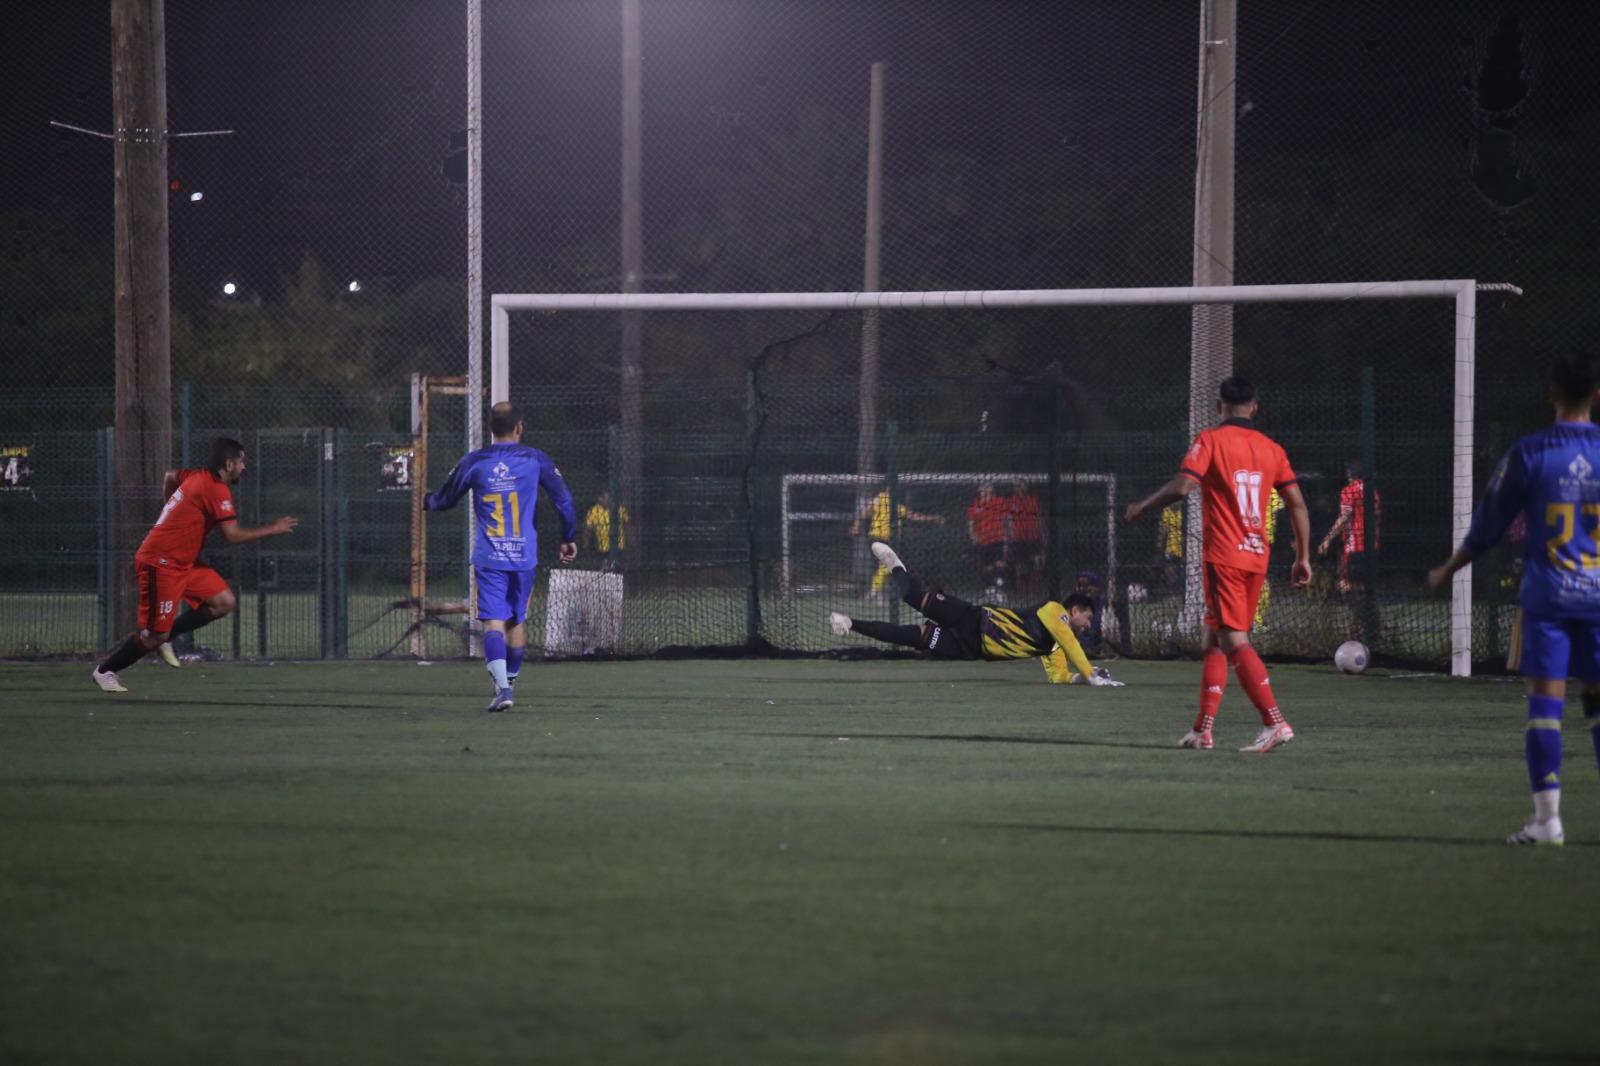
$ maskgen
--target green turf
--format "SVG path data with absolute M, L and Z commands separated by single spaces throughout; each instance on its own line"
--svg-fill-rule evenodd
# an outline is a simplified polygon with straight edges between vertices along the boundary
M 0 1062 L 454 1062 L 461 1063 L 1580 1062 L 1600 1048 L 1589 1009 L 1600 958 L 1592 920 L 1600 874 L 1600 784 L 1577 706 L 1569 710 L 1565 850 L 1499 846 L 1527 808 L 1518 690 L 1511 682 L 1341 675 L 1311 667 L 1278 667 L 1274 682 L 1300 739 L 1270 757 L 1235 753 L 1255 732 L 1255 714 L 1231 691 L 1214 752 L 1176 751 L 1198 684 L 1194 663 L 1120 663 L 1121 691 L 1047 687 L 1036 665 L 744 661 L 541 665 L 529 670 L 515 712 L 487 716 L 481 666 L 335 663 L 133 668 L 125 697 L 94 691 L 83 664 L 0 665 Z

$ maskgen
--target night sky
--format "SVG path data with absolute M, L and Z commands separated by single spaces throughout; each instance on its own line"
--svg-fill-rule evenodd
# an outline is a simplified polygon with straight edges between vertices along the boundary
M 644 9 L 645 248 L 653 289 L 857 288 L 868 64 L 889 62 L 884 287 L 1184 284 L 1190 267 L 1197 17 L 1189 4 L 645 0 Z M 1600 158 L 1590 59 L 1600 41 L 1593 5 L 1578 2 L 1246 3 L 1240 14 L 1238 280 L 1274 281 L 1470 275 L 1521 281 L 1536 299 L 1554 296 L 1558 278 L 1596 265 L 1589 177 Z M 182 3 L 167 3 L 169 114 L 173 130 L 236 128 L 234 137 L 178 142 L 171 153 L 174 292 L 180 300 L 210 294 L 225 277 L 270 300 L 308 256 L 334 277 L 399 288 L 464 274 L 465 192 L 440 170 L 465 114 L 465 5 L 397 0 Z M 485 3 L 486 253 L 491 290 L 615 288 L 619 141 L 619 5 L 605 0 Z M 111 145 L 47 127 L 52 118 L 102 130 L 111 126 L 108 3 L 29 3 L 0 14 L 9 42 L 0 183 L 7 207 L 84 247 L 106 246 L 111 212 Z M 1546 325 L 1577 332 L 1587 311 L 1567 293 L 1538 311 Z M 1492 71 L 1496 29 L 1513 19 L 1512 61 Z M 23 289 L 5 300 L 48 303 L 57 294 Z

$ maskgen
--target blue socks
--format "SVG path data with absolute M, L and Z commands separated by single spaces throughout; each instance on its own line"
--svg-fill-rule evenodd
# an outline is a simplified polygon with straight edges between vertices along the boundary
M 1528 699 L 1528 721 L 1525 736 L 1526 755 L 1531 788 L 1534 793 L 1559 789 L 1562 748 L 1560 728 L 1564 701 L 1556 698 L 1530 695 Z
M 495 630 L 489 630 L 484 633 L 483 648 L 488 670 L 494 680 L 497 690 L 502 690 L 510 687 L 507 674 L 507 653 L 505 633 Z
M 507 648 L 507 675 L 510 681 L 514 682 L 519 675 L 526 648 L 521 646 Z M 1600 743 L 1599 738 L 1596 743 Z

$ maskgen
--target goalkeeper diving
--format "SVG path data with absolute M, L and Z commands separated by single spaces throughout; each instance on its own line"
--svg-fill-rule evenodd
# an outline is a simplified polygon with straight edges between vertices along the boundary
M 939 589 L 926 590 L 889 545 L 875 541 L 870 548 L 882 567 L 889 571 L 902 600 L 929 620 L 921 625 L 858 620 L 836 612 L 830 615 L 830 627 L 838 636 L 851 632 L 884 642 L 921 649 L 935 658 L 954 660 L 1001 660 L 1040 658 L 1051 683 L 1122 687 L 1105 670 L 1092 668 L 1076 636 L 1093 625 L 1094 603 L 1088 596 L 1073 594 L 1063 602 L 1049 601 L 1028 608 L 1016 609 L 970 604 Z

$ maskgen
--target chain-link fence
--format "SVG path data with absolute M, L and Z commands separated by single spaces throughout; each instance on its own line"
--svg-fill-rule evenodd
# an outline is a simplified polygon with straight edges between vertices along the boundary
M 1165 525 L 1108 526 L 1108 485 L 1121 503 L 1169 477 L 1186 442 L 1191 323 L 1184 308 L 881 316 L 871 492 L 859 481 L 862 318 L 850 315 L 645 315 L 640 403 L 625 405 L 618 316 L 517 316 L 511 393 L 587 510 L 607 488 L 628 512 L 630 542 L 604 552 L 627 587 L 619 650 L 636 654 L 676 646 L 839 647 L 824 625 L 827 610 L 885 611 L 853 525 L 879 491 L 919 515 L 892 529 L 924 575 L 968 596 L 1069 592 L 1083 570 L 1098 578 L 1114 637 L 1137 655 L 1184 651 Z M 295 537 L 207 553 L 241 593 L 240 610 L 198 634 L 218 654 L 271 657 L 408 654 L 409 493 L 384 487 L 383 469 L 410 445 L 410 375 L 461 375 L 467 362 L 466 5 L 356 2 L 334 5 L 166 5 L 169 114 L 174 131 L 235 131 L 171 142 L 173 462 L 198 462 L 213 429 L 226 427 L 250 448 L 251 470 L 237 492 L 247 523 L 297 513 Z M 1193 263 L 1198 7 L 1151 4 L 643 0 L 642 288 L 669 292 L 856 290 L 864 278 L 869 70 L 884 64 L 881 288 L 906 290 L 1188 284 Z M 1516 281 L 1527 295 L 1479 299 L 1478 482 L 1505 444 L 1547 417 L 1530 348 L 1589 336 L 1597 314 L 1584 289 L 1600 247 L 1586 181 L 1600 148 L 1586 65 L 1600 31 L 1578 3 L 1317 3 L 1241 3 L 1238 35 L 1236 281 L 1248 283 L 1462 277 Z M 106 645 L 122 627 L 112 592 L 130 562 L 111 518 L 125 497 L 156 503 L 157 486 L 115 483 L 110 145 L 45 123 L 110 126 L 107 20 L 33 6 L 4 17 L 62 59 L 16 87 L 0 126 L 18 149 L 0 165 L 5 192 L 0 457 L 19 477 L 1 496 L 0 654 L 80 654 Z M 1258 643 L 1276 655 L 1324 655 L 1350 631 L 1396 659 L 1443 664 L 1446 604 L 1422 598 L 1419 572 L 1449 550 L 1451 330 L 1448 307 L 1355 304 L 1235 308 L 1233 364 L 1262 388 L 1262 419 L 1302 471 L 1320 541 L 1353 458 L 1381 499 L 1374 572 L 1341 577 L 1334 548 L 1310 599 L 1273 590 Z M 484 7 L 484 289 L 490 293 L 617 290 L 623 62 L 620 3 L 486 0 Z M 985 474 L 1004 474 L 996 499 L 1040 502 L 1039 550 L 1019 548 L 991 575 L 967 517 Z M 1475 649 L 1490 659 L 1513 594 L 1509 557 L 1477 568 Z M 464 531 L 454 517 L 428 524 L 429 588 L 464 593 Z M 466 442 L 459 405 L 437 402 L 430 434 L 434 482 Z M 466 649 L 458 617 L 429 617 L 431 655 Z M 579 566 L 601 562 L 594 531 Z

